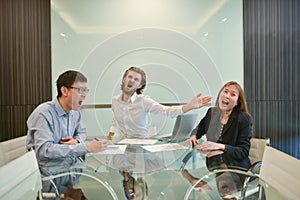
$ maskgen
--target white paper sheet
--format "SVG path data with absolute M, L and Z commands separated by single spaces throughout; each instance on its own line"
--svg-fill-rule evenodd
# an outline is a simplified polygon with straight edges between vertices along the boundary
M 95 153 L 93 154 L 124 154 L 126 149 L 127 145 L 108 145 L 107 149 L 101 152 Z
M 167 143 L 169 144 L 164 144 L 154 145 L 140 146 L 143 148 L 148 151 L 153 152 L 165 151 L 180 150 L 188 149 L 188 147 L 183 146 L 177 143 Z
M 154 144 L 158 141 L 155 139 L 124 139 L 120 141 L 119 140 L 118 144 Z

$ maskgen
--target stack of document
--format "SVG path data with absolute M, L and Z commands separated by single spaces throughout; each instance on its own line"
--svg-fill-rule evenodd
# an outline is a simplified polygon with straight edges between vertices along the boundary
M 184 150 L 189 148 L 184 146 L 183 146 L 177 143 L 170 143 L 166 144 L 160 144 L 154 145 L 140 146 L 143 148 L 148 151 L 153 152 L 165 151 L 180 150 Z
M 108 145 L 107 149 L 103 151 L 96 153 L 93 154 L 124 154 L 126 149 L 127 145 Z

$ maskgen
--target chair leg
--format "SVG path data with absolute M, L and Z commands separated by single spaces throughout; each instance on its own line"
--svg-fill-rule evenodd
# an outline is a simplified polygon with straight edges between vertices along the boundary
M 53 180 L 50 180 L 50 181 L 53 186 L 55 190 L 56 196 L 59 197 L 60 197 L 60 194 L 56 185 Z

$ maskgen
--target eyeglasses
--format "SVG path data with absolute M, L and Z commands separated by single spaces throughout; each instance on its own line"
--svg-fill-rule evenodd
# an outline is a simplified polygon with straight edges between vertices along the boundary
M 71 86 L 67 88 L 76 89 L 79 94 L 85 94 L 83 93 L 87 94 L 89 91 L 89 89 L 87 88 L 79 87 L 81 88 Z

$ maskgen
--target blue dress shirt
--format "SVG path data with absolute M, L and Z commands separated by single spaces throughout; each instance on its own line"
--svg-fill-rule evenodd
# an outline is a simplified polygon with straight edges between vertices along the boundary
M 36 108 L 29 117 L 27 121 L 28 130 L 27 135 L 27 149 L 34 149 L 36 153 L 37 158 L 41 172 L 47 175 L 54 174 L 73 165 L 77 161 L 76 157 L 85 155 L 87 152 L 85 141 L 86 137 L 86 128 L 82 124 L 80 111 L 71 110 L 68 114 L 64 111 L 56 98 L 52 101 L 43 103 Z M 71 136 L 79 142 L 78 144 L 74 145 L 59 144 L 61 137 Z

